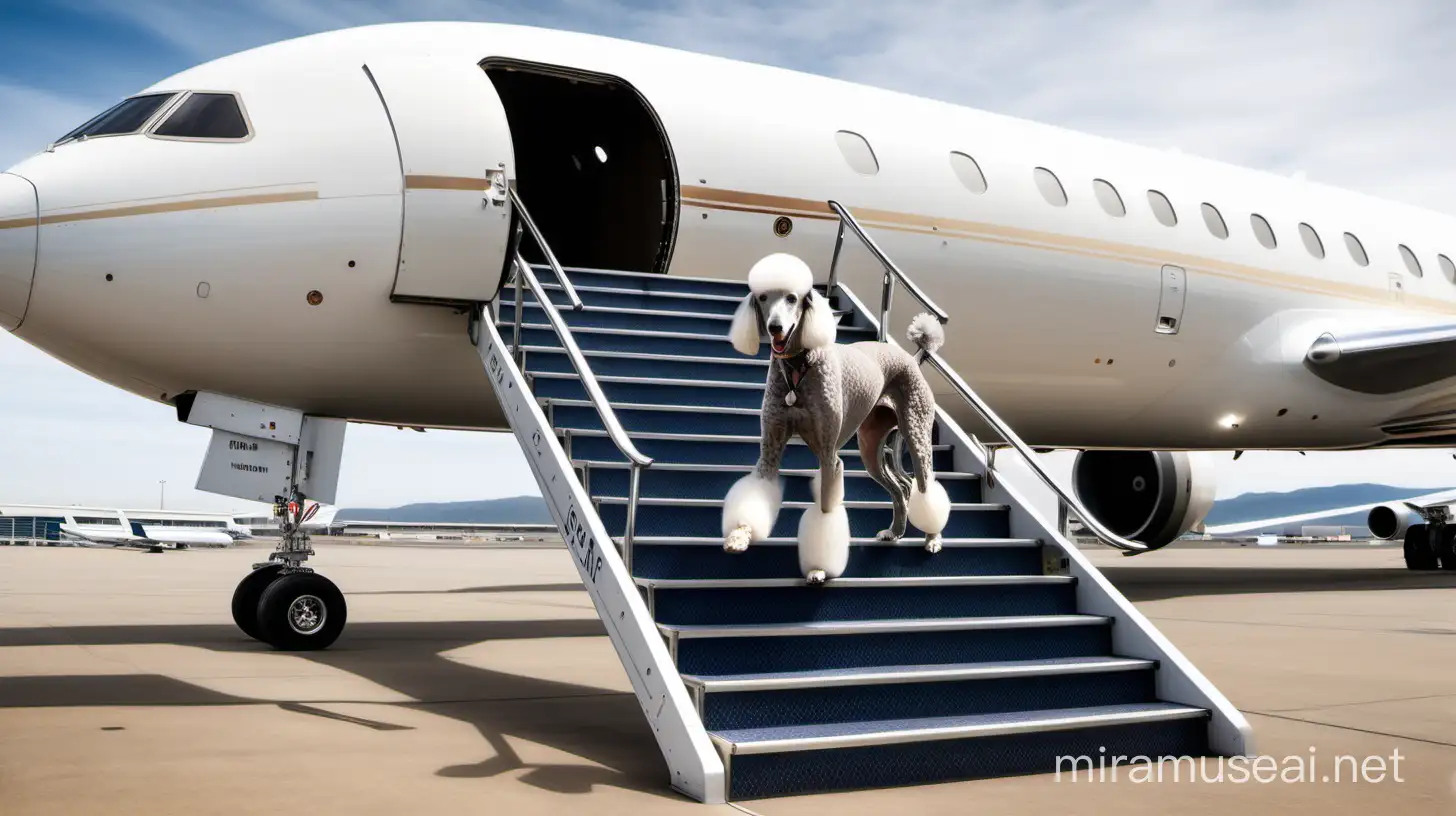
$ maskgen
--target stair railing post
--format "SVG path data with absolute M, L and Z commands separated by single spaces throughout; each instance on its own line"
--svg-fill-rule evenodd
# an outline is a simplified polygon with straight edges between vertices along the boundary
M 879 324 L 877 332 L 877 339 L 882 342 L 886 340 L 889 319 L 894 291 L 894 276 L 888 268 L 884 273 Z
M 826 291 L 826 296 L 832 295 L 837 285 L 838 277 L 838 265 L 844 240 L 845 224 L 841 218 L 838 224 L 838 229 L 830 267 Z
M 632 558 L 642 466 L 635 462 L 631 464 L 629 492 L 626 521 L 622 544 L 622 558 L 629 575 L 632 574 L 633 562 Z
M 524 363 L 522 345 L 522 329 L 524 300 L 523 291 L 526 285 L 524 281 L 520 261 L 513 262 L 515 296 L 513 338 L 512 353 L 518 369 L 522 369 Z M 521 256 L 517 253 L 517 260 Z

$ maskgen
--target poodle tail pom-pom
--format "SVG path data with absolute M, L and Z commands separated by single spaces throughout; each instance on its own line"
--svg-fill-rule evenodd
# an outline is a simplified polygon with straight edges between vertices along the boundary
M 828 513 L 821 512 L 816 505 L 806 509 L 801 518 L 798 531 L 798 551 L 801 570 L 807 578 L 813 570 L 824 570 L 826 580 L 840 577 L 846 569 L 849 556 L 851 532 L 846 508 L 840 503 Z
M 935 316 L 928 313 L 921 313 L 911 320 L 907 333 L 907 338 L 916 346 L 927 354 L 933 354 L 941 348 L 945 340 L 944 328 Z
M 940 534 L 947 526 L 951 509 L 951 503 L 945 488 L 937 480 L 931 479 L 928 483 L 926 491 L 922 492 L 917 488 L 913 489 L 909 498 L 907 510 L 910 523 L 923 532 L 930 535 Z
M 759 541 L 769 536 L 776 520 L 782 500 L 782 488 L 777 481 L 765 479 L 753 472 L 737 480 L 728 493 L 724 505 L 722 530 L 725 537 L 739 527 L 746 526 L 751 530 L 752 540 Z

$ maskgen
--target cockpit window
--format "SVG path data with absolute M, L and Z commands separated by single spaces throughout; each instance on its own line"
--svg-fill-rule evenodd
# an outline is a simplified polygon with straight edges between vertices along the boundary
M 199 93 L 192 93 L 158 126 L 152 131 L 153 135 L 171 138 L 224 140 L 234 140 L 247 138 L 249 134 L 248 124 L 236 96 L 228 93 Z
M 56 145 L 76 139 L 98 136 L 129 134 L 137 131 L 161 108 L 176 95 L 172 93 L 158 93 L 138 96 L 126 99 L 58 139 Z

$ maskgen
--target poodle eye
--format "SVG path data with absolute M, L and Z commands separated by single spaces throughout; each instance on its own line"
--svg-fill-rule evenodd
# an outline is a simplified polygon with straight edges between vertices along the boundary
M 767 295 L 765 294 L 760 294 L 758 297 L 759 302 L 766 302 L 767 300 Z
M 786 302 L 792 305 L 797 302 L 797 296 L 791 293 L 786 296 Z

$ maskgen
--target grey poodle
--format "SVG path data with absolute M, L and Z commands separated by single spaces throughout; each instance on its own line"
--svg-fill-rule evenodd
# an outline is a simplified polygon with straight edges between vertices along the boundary
M 949 497 L 935 478 L 931 460 L 934 396 L 914 356 L 897 346 L 875 341 L 835 345 L 837 319 L 825 297 L 813 289 L 813 273 L 800 258 L 778 252 L 757 262 L 748 275 L 750 293 L 736 310 L 729 337 L 737 351 L 756 356 L 764 330 L 770 336 L 773 352 L 761 413 L 762 441 L 756 469 L 731 487 L 724 504 L 723 529 L 725 551 L 740 552 L 771 533 L 783 496 L 778 477 L 785 445 L 796 431 L 820 462 L 813 486 L 818 505 L 805 510 L 798 529 L 800 567 L 809 583 L 819 583 L 841 576 L 847 564 L 851 533 L 844 505 L 843 464 L 837 452 L 857 432 L 861 458 L 869 475 L 890 493 L 895 507 L 892 525 L 877 536 L 883 541 L 897 541 L 905 534 L 907 520 L 926 534 L 925 549 L 938 553 L 950 510 Z M 887 467 L 884 440 L 898 425 L 907 441 L 914 467 L 913 487 Z M 912 321 L 909 338 L 919 349 L 933 353 L 943 341 L 942 327 L 931 315 L 921 314 Z

